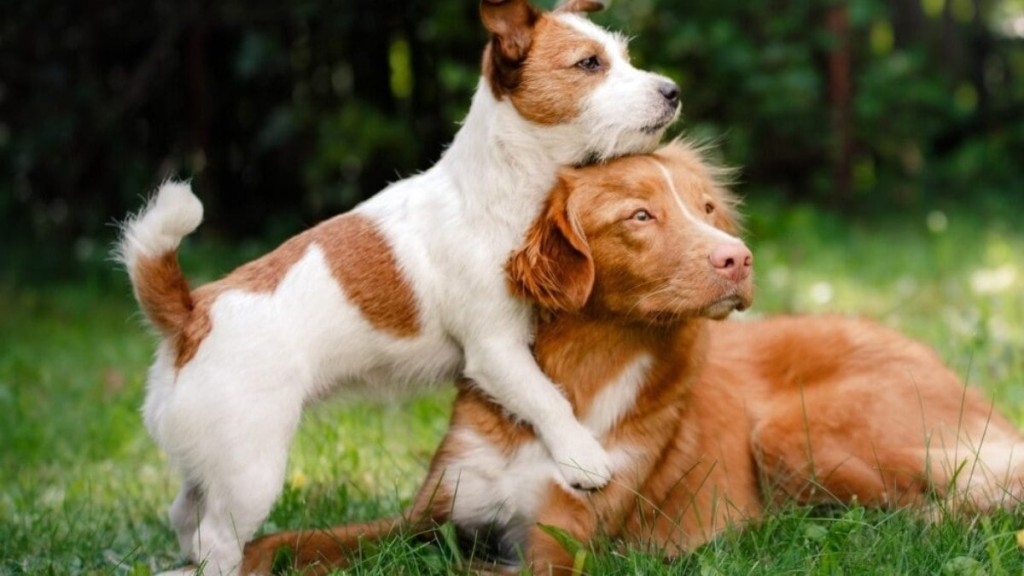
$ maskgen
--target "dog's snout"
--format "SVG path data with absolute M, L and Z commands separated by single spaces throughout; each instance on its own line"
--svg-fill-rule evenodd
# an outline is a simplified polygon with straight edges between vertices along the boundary
M 716 246 L 710 255 L 710 261 L 716 273 L 734 282 L 740 282 L 749 277 L 751 271 L 753 256 L 749 249 L 743 243 L 729 243 Z
M 659 91 L 670 105 L 675 106 L 679 103 L 680 93 L 679 87 L 674 82 L 664 82 L 659 85 Z

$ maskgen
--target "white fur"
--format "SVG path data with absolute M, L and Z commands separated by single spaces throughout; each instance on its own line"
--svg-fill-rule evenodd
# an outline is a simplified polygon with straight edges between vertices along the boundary
M 1024 474 L 1024 444 L 1018 443 L 1015 438 L 1001 438 L 999 432 L 994 428 L 987 428 L 974 438 L 966 431 L 959 431 L 959 440 L 954 449 L 935 448 L 926 450 L 926 460 L 933 469 L 937 466 L 938 478 L 946 478 L 946 485 L 937 487 L 941 490 L 948 490 L 954 506 L 966 503 L 981 511 L 987 511 L 1015 506 L 1024 499 L 1024 483 L 1020 482 Z
M 542 444 L 537 441 L 526 442 L 509 455 L 470 428 L 457 428 L 452 431 L 458 448 L 455 461 L 449 464 L 441 481 L 446 484 L 446 492 L 453 495 L 451 517 L 456 526 L 468 528 L 492 524 L 504 527 L 507 531 L 516 532 L 510 525 L 519 522 L 528 522 L 537 516 L 537 507 L 544 503 L 543 493 L 554 481 L 570 494 L 579 494 L 567 485 Z M 596 396 L 582 422 L 599 438 L 611 432 L 622 417 L 634 408 L 637 397 L 648 377 L 653 358 L 646 354 L 637 357 L 624 367 L 618 376 Z M 612 474 L 632 468 L 635 457 L 644 454 L 627 446 L 616 446 L 609 454 Z
M 595 488 L 606 482 L 614 463 L 588 429 L 576 420 L 568 401 L 538 367 L 531 353 L 532 310 L 508 293 L 503 265 L 538 213 L 561 165 L 653 149 L 677 110 L 667 108 L 659 90 L 666 78 L 637 70 L 624 59 L 621 39 L 574 15 L 556 15 L 604 45 L 612 60 L 606 81 L 584 99 L 579 116 L 569 123 L 547 126 L 524 120 L 507 99 L 496 100 L 487 82 L 481 80 L 464 124 L 441 160 L 428 171 L 396 183 L 353 210 L 372 220 L 385 236 L 418 301 L 420 330 L 416 337 L 398 338 L 374 329 L 334 281 L 321 248 L 313 244 L 291 268 L 273 293 L 254 294 L 235 289 L 220 294 L 212 308 L 212 328 L 191 360 L 177 371 L 172 344 L 164 342 L 152 367 L 144 413 L 148 429 L 184 477 L 184 485 L 170 512 L 185 555 L 205 565 L 205 574 L 236 574 L 243 546 L 264 520 L 281 489 L 289 446 L 304 404 L 331 391 L 371 388 L 392 390 L 425 381 L 439 381 L 462 372 L 515 416 L 533 425 L 542 441 L 523 457 L 523 473 L 559 476 L 561 482 Z M 127 226 L 120 250 L 130 270 L 139 256 L 154 256 L 173 249 L 201 220 L 201 207 L 183 184 L 162 186 L 155 202 Z
M 728 243 L 741 244 L 742 240 L 725 232 L 693 214 L 691 210 L 686 206 L 676 189 L 671 175 L 666 167 L 656 160 L 653 160 L 657 165 L 661 172 L 671 191 L 671 195 L 684 217 L 700 230 L 704 234 Z
M 181 182 L 165 182 L 154 197 L 140 213 L 125 223 L 119 249 L 119 257 L 125 264 L 129 271 L 133 270 L 137 256 L 155 257 L 176 249 L 179 245 L 182 238 L 195 230 L 203 219 L 203 207 L 199 200 L 193 195 L 188 184 Z
M 584 424 L 598 436 L 602 437 L 612 430 L 626 414 L 634 408 L 638 396 L 646 380 L 654 359 L 650 356 L 645 354 L 637 357 L 623 368 L 615 383 L 605 387 L 595 396 L 587 413 L 583 419 Z

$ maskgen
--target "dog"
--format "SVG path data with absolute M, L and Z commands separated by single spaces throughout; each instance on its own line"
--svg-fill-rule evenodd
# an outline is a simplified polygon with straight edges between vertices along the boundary
M 261 258 L 244 265 L 222 279 L 191 290 L 176 258 L 180 241 L 200 224 L 203 207 L 185 183 L 164 184 L 149 205 L 125 225 L 118 250 L 142 309 L 163 339 L 150 372 L 143 414 L 147 428 L 183 476 L 183 486 L 169 513 L 186 559 L 204 564 L 206 574 L 234 574 L 242 557 L 242 547 L 261 524 L 281 490 L 289 446 L 305 403 L 339 390 L 391 393 L 466 374 L 483 394 L 538 431 L 566 483 L 589 490 L 607 483 L 612 462 L 590 430 L 576 420 L 566 396 L 538 367 L 530 350 L 534 322 L 531 304 L 510 294 L 502 266 L 540 210 L 560 167 L 654 149 L 679 112 L 679 89 L 669 78 L 636 69 L 629 62 L 624 38 L 592 24 L 583 14 L 603 7 L 594 0 L 570 0 L 552 12 L 543 12 L 522 0 L 483 0 L 479 12 L 491 38 L 483 54 L 482 76 L 465 121 L 442 158 L 428 171 L 397 182 L 350 211 L 297 235 Z
M 543 311 L 534 349 L 540 364 L 556 381 L 573 383 L 565 389 L 579 417 L 603 442 L 614 462 L 612 481 L 601 491 L 587 493 L 568 487 L 548 458 L 536 432 L 508 415 L 467 380 L 460 385 L 449 426 L 411 509 L 404 516 L 328 529 L 271 534 L 246 547 L 245 573 L 268 573 L 278 549 L 290 549 L 296 565 L 315 573 L 344 564 L 360 543 L 394 533 L 427 531 L 449 520 L 498 571 L 518 572 L 523 561 L 536 573 L 573 573 L 575 557 L 562 546 L 552 527 L 586 545 L 599 535 L 662 554 L 680 555 L 710 540 L 727 528 L 758 519 L 775 499 L 803 504 L 849 503 L 923 511 L 983 512 L 1017 504 L 1024 493 L 1024 436 L 973 389 L 969 389 L 925 346 L 866 320 L 837 317 L 779 317 L 765 320 L 714 322 L 751 303 L 752 254 L 740 241 L 737 203 L 722 183 L 723 171 L 704 161 L 696 147 L 677 142 L 656 153 L 563 172 L 544 211 L 507 267 L 516 292 L 535 300 Z

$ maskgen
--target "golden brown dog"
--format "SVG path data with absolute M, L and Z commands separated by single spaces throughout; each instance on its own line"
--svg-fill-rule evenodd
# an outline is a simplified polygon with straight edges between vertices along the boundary
M 547 311 L 539 326 L 534 353 L 552 379 L 563 383 L 579 418 L 600 438 L 616 463 L 610 484 L 600 492 L 581 492 L 566 486 L 530 427 L 516 422 L 468 381 L 461 384 L 450 425 L 411 510 L 404 517 L 339 528 L 269 535 L 247 546 L 245 569 L 266 573 L 278 548 L 292 548 L 296 564 L 321 569 L 342 564 L 361 539 L 382 537 L 398 527 L 419 531 L 451 520 L 459 532 L 487 545 L 492 558 L 511 567 L 524 558 L 536 572 L 571 572 L 574 560 L 544 526 L 558 527 L 585 544 L 598 534 L 673 555 L 703 544 L 731 524 L 757 519 L 765 510 L 765 494 L 802 503 L 841 502 L 893 507 L 944 506 L 956 511 L 982 511 L 1015 505 L 1024 492 L 1024 436 L 975 392 L 967 388 L 928 348 L 870 322 L 836 317 L 785 317 L 753 322 L 711 322 L 751 302 L 751 255 L 738 239 L 734 200 L 718 181 L 721 171 L 709 166 L 692 147 L 677 142 L 652 155 L 628 157 L 601 166 L 564 170 L 543 214 L 507 267 L 514 288 Z

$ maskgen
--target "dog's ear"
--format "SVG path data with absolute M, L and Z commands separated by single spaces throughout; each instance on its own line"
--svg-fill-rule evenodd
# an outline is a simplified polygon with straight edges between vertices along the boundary
M 583 308 L 592 292 L 595 276 L 594 264 L 589 246 L 577 220 L 568 206 L 571 183 L 560 177 L 541 214 L 528 231 L 524 246 L 512 254 L 506 266 L 506 270 L 512 291 L 516 295 L 537 302 L 540 307 L 547 310 L 575 312 Z
M 526 0 L 481 0 L 480 11 L 483 24 L 490 34 L 490 41 L 484 53 L 483 68 L 485 77 L 489 80 L 496 97 L 512 92 L 519 84 L 521 73 L 520 66 L 525 59 L 532 44 L 534 27 L 541 13 Z
M 607 5 L 603 0 L 567 0 L 555 9 L 555 12 L 564 12 L 585 13 L 603 11 Z

